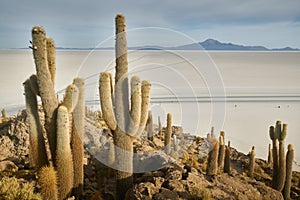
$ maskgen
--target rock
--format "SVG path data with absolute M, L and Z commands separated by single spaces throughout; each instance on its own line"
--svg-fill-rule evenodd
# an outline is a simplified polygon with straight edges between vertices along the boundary
M 7 161 L 0 161 L 0 172 L 3 171 L 11 172 L 15 172 L 18 171 L 18 167 L 16 166 L 14 162 L 6 160 Z
M 159 188 L 154 185 L 154 184 L 150 182 L 145 182 L 147 183 L 142 183 L 134 185 L 134 187 L 128 190 L 125 197 L 125 200 L 151 200 L 154 195 L 159 192 Z
M 182 179 L 182 172 L 178 170 L 174 171 L 172 171 L 167 173 L 165 178 L 168 180 L 177 180 L 178 181 Z
M 152 199 L 157 200 L 174 200 L 179 199 L 179 195 L 175 192 L 165 188 L 161 188 L 159 193 L 153 196 L 155 197 Z

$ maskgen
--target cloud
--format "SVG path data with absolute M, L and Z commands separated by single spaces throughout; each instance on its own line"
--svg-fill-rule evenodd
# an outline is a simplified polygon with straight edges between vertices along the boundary
M 263 26 L 266 24 L 284 22 L 300 22 L 300 1 L 296 0 L 267 0 L 263 1 L 259 0 L 244 1 L 232 0 L 190 0 L 186 1 L 178 0 L 128 0 L 124 1 L 84 0 L 53 0 L 49 1 L 31 0 L 26 1 L 18 0 L 12 0 L 8 1 L 2 1 L 0 9 L 1 16 L 0 21 L 0 35 L 5 38 L 20 36 L 17 40 L 27 38 L 31 27 L 37 24 L 41 24 L 45 26 L 53 36 L 58 37 L 58 42 L 63 45 L 67 44 L 71 46 L 82 45 L 92 45 L 98 42 L 100 38 L 104 39 L 114 33 L 114 16 L 118 13 L 122 13 L 126 16 L 128 28 L 137 28 L 149 26 L 161 27 L 175 29 L 179 31 L 188 32 L 202 28 L 210 28 L 220 26 L 219 31 L 226 26 L 249 26 L 254 25 Z M 17 41 L 0 39 L 0 45 L 6 45 L 7 46 L 16 45 Z

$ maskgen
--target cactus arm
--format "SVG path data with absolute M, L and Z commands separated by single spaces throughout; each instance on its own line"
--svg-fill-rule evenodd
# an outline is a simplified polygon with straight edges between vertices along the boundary
M 56 67 L 55 52 L 56 50 L 54 40 L 52 38 L 48 38 L 46 39 L 47 51 L 47 58 L 49 71 L 51 76 L 51 79 L 54 87 L 55 84 L 55 79 Z
M 48 67 L 47 57 L 46 40 L 46 34 L 43 28 L 39 26 L 35 26 L 32 30 L 32 35 L 33 55 L 35 63 L 37 75 L 38 84 L 41 98 L 45 114 L 45 127 L 47 134 L 49 142 L 52 157 L 55 161 L 56 136 L 56 110 L 58 106 L 58 101 L 55 93 L 53 84 L 51 80 L 51 76 Z
M 28 79 L 23 83 L 24 87 L 25 95 L 26 106 L 26 110 L 29 121 L 29 126 L 30 148 L 30 165 L 35 168 L 38 169 L 49 164 L 46 152 L 45 143 L 44 137 L 43 136 L 41 124 L 40 119 L 38 113 L 38 107 L 36 95 L 34 93 L 31 89 L 30 84 L 30 80 Z
M 253 146 L 251 151 L 250 154 L 249 170 L 249 177 L 253 178 L 254 174 L 255 164 L 255 147 Z
M 130 123 L 128 131 L 128 134 L 132 136 L 136 135 L 137 131 L 139 127 L 141 115 L 141 104 L 142 100 L 141 97 L 141 82 L 139 78 L 140 77 L 134 76 L 131 80 L 131 109 L 130 114 L 131 120 L 130 118 Z
M 151 85 L 148 80 L 143 80 L 142 83 L 142 100 L 141 111 L 141 115 L 139 129 L 137 135 L 137 136 L 141 136 L 141 135 L 145 128 L 147 122 L 148 116 L 148 112 L 150 101 L 150 95 Z
M 75 108 L 77 104 L 79 95 L 79 91 L 76 85 L 72 84 L 70 84 L 66 89 L 64 97 L 62 104 L 63 105 L 67 108 L 69 113 L 72 113 Z
M 107 124 L 110 129 L 114 131 L 115 129 L 116 131 L 117 123 L 115 117 L 115 115 L 113 109 L 112 99 L 111 94 L 112 94 L 111 89 L 111 82 L 110 77 L 111 77 L 110 73 L 106 72 L 102 72 L 100 76 L 99 87 L 100 100 L 103 117 Z

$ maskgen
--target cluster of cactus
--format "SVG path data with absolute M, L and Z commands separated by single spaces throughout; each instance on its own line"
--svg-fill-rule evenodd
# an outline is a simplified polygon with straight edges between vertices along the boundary
M 81 196 L 83 189 L 83 145 L 82 141 L 84 128 L 83 128 L 85 112 L 84 89 L 84 80 L 81 78 L 75 78 L 72 84 L 67 87 L 63 102 L 59 103 L 57 96 L 54 89 L 56 65 L 55 62 L 55 45 L 53 39 L 47 38 L 44 28 L 40 26 L 35 26 L 32 30 L 32 45 L 33 53 L 36 69 L 36 75 L 33 75 L 24 82 L 26 109 L 29 121 L 30 149 L 30 165 L 39 171 L 39 182 L 41 186 L 41 192 L 45 199 L 65 199 L 69 196 L 73 190 L 75 196 Z M 45 127 L 43 127 L 39 117 L 37 96 L 40 96 L 45 117 Z M 44 130 L 46 133 L 47 139 L 49 143 L 49 147 L 45 145 Z M 46 152 L 50 148 L 50 154 Z
M 207 134 L 207 140 L 210 149 L 208 154 L 207 163 L 206 174 L 210 175 L 214 175 L 217 174 L 218 170 L 222 170 L 223 167 L 223 173 L 230 173 L 230 141 L 228 141 L 228 146 L 225 146 L 225 133 L 224 131 L 220 131 L 220 135 L 218 140 L 216 136 L 215 137 L 214 131 L 214 127 L 212 127 L 211 131 L 212 132 Z
M 135 76 L 131 77 L 131 103 L 129 104 L 128 68 L 127 53 L 127 46 L 125 26 L 125 19 L 123 15 L 119 14 L 116 17 L 116 43 L 115 47 L 116 59 L 116 63 L 115 84 L 113 84 L 112 74 L 103 71 L 100 76 L 99 87 L 100 100 L 103 117 L 113 134 L 114 145 L 115 149 L 115 161 L 114 163 L 117 168 L 116 173 L 116 190 L 118 199 L 123 199 L 127 191 L 133 184 L 133 140 L 135 137 L 139 137 L 144 130 L 148 117 L 148 111 L 150 100 L 150 92 L 151 86 L 148 81 L 140 81 L 139 77 Z
M 269 130 L 269 134 L 273 144 L 272 149 L 273 161 L 273 165 L 272 186 L 273 188 L 283 193 L 285 199 L 288 199 L 290 194 L 292 168 L 293 162 L 294 153 L 292 145 L 289 145 L 287 155 L 285 155 L 285 150 L 284 143 L 287 133 L 287 124 L 282 124 L 282 122 L 281 121 L 277 121 L 275 127 L 271 126 Z

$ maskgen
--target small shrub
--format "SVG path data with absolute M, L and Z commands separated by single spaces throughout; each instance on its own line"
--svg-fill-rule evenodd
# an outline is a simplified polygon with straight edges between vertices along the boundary
M 41 196 L 38 194 L 34 193 L 34 189 L 33 186 L 28 183 L 21 183 L 21 185 L 15 177 L 10 178 L 8 177 L 3 177 L 0 182 L 0 200 L 17 200 L 15 199 L 22 200 L 42 200 Z

